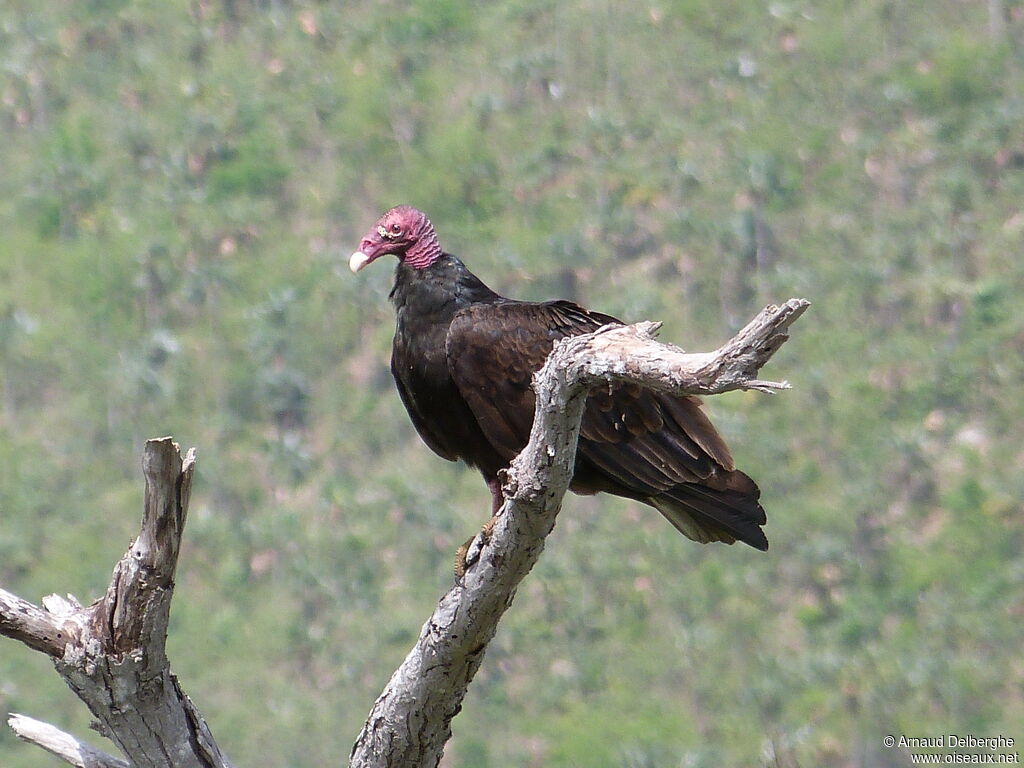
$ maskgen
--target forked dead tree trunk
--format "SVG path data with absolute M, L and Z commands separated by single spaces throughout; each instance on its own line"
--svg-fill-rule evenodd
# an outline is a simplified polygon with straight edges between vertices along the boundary
M 778 307 L 770 305 L 724 346 L 712 353 L 690 354 L 653 340 L 656 323 L 605 327 L 597 332 L 560 341 L 534 380 L 538 402 L 530 442 L 508 470 L 504 503 L 493 529 L 472 541 L 465 573 L 440 601 L 409 654 L 378 698 L 351 752 L 352 768 L 435 768 L 451 733 L 450 725 L 517 586 L 538 560 L 571 478 L 583 405 L 589 391 L 623 379 L 678 394 L 713 394 L 738 389 L 776 390 L 789 387 L 785 382 L 758 381 L 757 372 L 787 338 L 787 329 L 810 305 L 802 299 L 793 299 Z M 47 597 L 39 607 L 0 589 L 0 632 L 52 657 L 58 672 L 95 715 L 99 729 L 119 747 L 125 760 L 97 751 L 55 727 L 18 714 L 7 722 L 22 739 L 38 744 L 73 765 L 88 768 L 135 766 L 142 768 L 222 768 L 230 765 L 215 743 L 204 720 L 171 673 L 164 645 L 178 553 L 191 489 L 194 451 L 183 458 L 170 438 L 147 441 L 143 461 L 146 489 L 142 531 L 115 568 L 107 594 L 86 608 L 71 598 Z
M 84 608 L 72 597 L 48 596 L 40 608 L 0 589 L 0 632 L 52 657 L 58 672 L 95 715 L 98 730 L 113 741 L 128 758 L 128 764 L 142 768 L 224 768 L 230 765 L 219 751 L 203 719 L 171 673 L 165 645 L 177 558 L 188 507 L 195 459 L 193 450 L 182 459 L 177 445 L 169 438 L 147 441 L 144 453 L 145 499 L 141 533 L 116 566 L 106 595 Z M 94 750 L 56 729 L 24 717 L 12 716 L 8 723 L 20 737 L 36 743 L 76 766 L 113 766 L 127 763 Z

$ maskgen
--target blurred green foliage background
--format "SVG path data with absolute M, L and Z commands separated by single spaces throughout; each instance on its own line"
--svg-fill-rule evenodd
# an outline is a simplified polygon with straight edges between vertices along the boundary
M 342 764 L 370 706 L 450 580 L 453 550 L 488 517 L 489 495 L 476 474 L 437 459 L 415 437 L 386 372 L 393 322 L 385 262 L 352 277 L 344 261 L 382 210 L 403 201 L 426 209 L 445 244 L 497 290 L 526 299 L 569 297 L 631 320 L 664 320 L 664 338 L 694 350 L 714 348 L 766 303 L 804 295 L 815 303 L 764 376 L 791 379 L 795 390 L 775 397 L 731 393 L 708 404 L 741 465 L 762 484 L 771 552 L 688 543 L 651 510 L 613 498 L 569 498 L 545 553 L 489 649 L 445 757 L 445 767 L 902 766 L 908 756 L 881 746 L 885 733 L 1024 736 L 1024 417 L 1024 6 L 1017 0 L 774 0 L 291 2 L 284 0 L 4 0 L 0 19 L 0 585 L 32 600 L 53 591 L 94 599 L 138 526 L 142 486 L 138 462 L 144 438 L 170 433 L 200 456 L 169 641 L 174 669 L 239 767 Z M 21 711 L 86 736 L 88 714 L 40 655 L 7 640 L 0 643 L 0 711 Z M 7 768 L 55 764 L 1 729 L 0 763 Z

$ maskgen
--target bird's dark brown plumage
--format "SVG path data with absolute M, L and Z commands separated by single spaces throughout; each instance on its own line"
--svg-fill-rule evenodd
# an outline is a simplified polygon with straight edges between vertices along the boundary
M 543 364 L 557 339 L 589 332 L 618 319 L 563 301 L 536 303 L 511 300 L 496 294 L 471 273 L 459 259 L 440 250 L 430 221 L 418 210 L 403 205 L 385 214 L 352 257 L 354 271 L 386 252 L 399 256 L 391 298 L 398 313 L 391 368 L 400 396 L 420 436 L 434 452 L 449 460 L 461 460 L 479 469 L 500 502 L 498 474 L 528 442 L 534 411 L 532 376 Z M 625 383 L 589 396 L 583 417 L 572 489 L 579 493 L 607 492 L 653 505 L 682 533 L 698 542 L 739 540 L 764 551 L 768 545 L 761 527 L 765 522 L 757 485 L 735 466 L 728 449 L 694 397 L 672 397 Z

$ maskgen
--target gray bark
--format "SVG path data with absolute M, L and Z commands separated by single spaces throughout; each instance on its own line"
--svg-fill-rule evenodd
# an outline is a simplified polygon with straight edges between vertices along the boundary
M 204 720 L 171 673 L 165 645 L 177 558 L 188 507 L 195 459 L 193 450 L 182 459 L 177 445 L 169 438 L 147 441 L 142 463 L 146 485 L 141 533 L 115 567 L 107 594 L 86 608 L 73 599 L 50 595 L 40 608 L 0 589 L 0 632 L 52 657 L 58 672 L 95 715 L 98 730 L 113 741 L 136 768 L 225 768 L 230 765 L 219 751 Z M 91 748 L 59 752 L 49 748 L 59 730 L 25 727 L 27 719 L 15 715 L 9 723 L 20 737 L 43 746 L 74 765 L 81 759 L 89 766 L 124 765 L 124 761 Z M 65 745 L 81 742 L 63 733 Z
M 52 754 L 77 768 L 129 768 L 129 764 L 125 761 L 114 757 L 78 740 L 74 737 L 49 724 L 18 714 L 12 714 L 8 720 L 8 724 L 19 738 L 39 746 Z

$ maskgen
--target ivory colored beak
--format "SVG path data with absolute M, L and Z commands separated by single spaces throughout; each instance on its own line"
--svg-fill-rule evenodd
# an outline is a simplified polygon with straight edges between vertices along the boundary
M 350 268 L 353 273 L 357 273 L 371 261 L 370 257 L 361 251 L 357 251 L 350 256 L 349 264 Z

